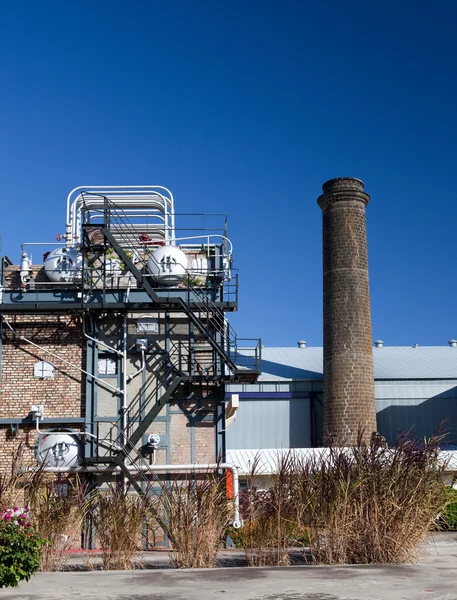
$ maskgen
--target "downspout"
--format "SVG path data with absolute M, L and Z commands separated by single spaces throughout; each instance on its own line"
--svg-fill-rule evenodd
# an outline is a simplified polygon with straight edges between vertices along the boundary
M 123 345 L 122 368 L 122 391 L 123 389 L 121 410 L 122 412 L 122 434 L 124 446 L 127 439 L 128 418 L 127 409 L 127 317 L 125 314 L 123 321 Z

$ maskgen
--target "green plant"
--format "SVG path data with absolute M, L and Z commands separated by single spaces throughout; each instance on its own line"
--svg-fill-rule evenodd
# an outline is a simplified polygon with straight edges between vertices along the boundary
M 202 287 L 204 283 L 203 278 L 198 276 L 189 276 L 188 282 L 190 286 L 195 287 Z
M 438 521 L 438 525 L 440 529 L 444 529 L 449 531 L 453 531 L 457 530 L 457 489 L 449 486 L 446 489 L 446 505 L 444 509 L 440 513 Z
M 38 570 L 40 565 L 40 551 L 44 542 L 30 524 L 27 514 L 27 510 L 14 508 L 0 510 L 0 587 L 17 587 L 22 580 L 29 580 L 32 574 Z

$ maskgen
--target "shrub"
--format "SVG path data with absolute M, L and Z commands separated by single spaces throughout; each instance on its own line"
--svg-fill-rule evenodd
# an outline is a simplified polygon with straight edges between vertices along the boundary
M 56 482 L 53 477 L 44 477 L 40 475 L 27 490 L 27 500 L 30 507 L 31 521 L 42 538 L 46 538 L 46 542 L 42 549 L 40 564 L 40 571 L 57 571 L 62 569 L 68 557 L 67 552 L 74 540 L 80 538 L 85 509 L 85 488 L 77 478 L 63 482 Z
M 450 486 L 446 488 L 446 506 L 442 511 L 439 517 L 439 527 L 449 531 L 453 531 L 457 530 L 457 489 Z
M 133 568 L 135 563 L 135 557 L 141 547 L 141 543 L 143 530 L 149 510 L 149 498 L 133 493 L 121 486 L 110 485 L 107 491 L 98 490 L 93 494 L 91 502 L 91 514 L 96 527 L 97 535 L 102 551 L 103 569 L 108 570 L 124 570 Z
M 232 509 L 231 502 L 226 498 L 225 480 L 210 472 L 195 480 L 190 474 L 184 479 L 175 479 L 162 486 L 162 490 L 155 502 L 155 508 L 156 518 L 170 540 L 172 547 L 170 557 L 174 566 L 180 568 L 215 567 L 217 553 L 228 527 Z
M 32 574 L 39 570 L 40 560 L 40 549 L 44 542 L 31 525 L 28 519 L 27 510 L 14 508 L 0 510 L 0 587 L 17 587 L 22 580 L 29 580 Z

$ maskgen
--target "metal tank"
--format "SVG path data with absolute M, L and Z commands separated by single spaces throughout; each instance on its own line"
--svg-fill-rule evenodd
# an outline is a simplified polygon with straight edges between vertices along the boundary
M 48 253 L 44 261 L 44 266 L 46 275 L 50 281 L 57 282 L 70 282 L 82 279 L 83 260 L 83 256 L 81 252 L 75 248 L 62 247 L 54 250 Z
M 69 468 L 77 466 L 80 453 L 80 443 L 76 435 L 72 434 L 71 430 L 57 431 L 52 430 L 42 433 L 39 437 L 36 452 L 36 460 L 45 467 L 57 468 L 65 471 Z
M 187 270 L 188 262 L 186 254 L 176 246 L 169 245 L 158 248 L 151 254 L 148 260 L 148 267 L 155 281 L 160 284 L 169 286 L 173 286 L 177 285 L 185 279 L 187 275 Z

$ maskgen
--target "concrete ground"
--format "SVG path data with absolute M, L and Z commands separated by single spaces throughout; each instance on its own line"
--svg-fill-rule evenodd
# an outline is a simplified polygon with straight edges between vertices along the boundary
M 457 600 L 457 534 L 438 534 L 427 544 L 417 565 L 378 565 L 334 567 L 298 566 L 279 568 L 250 568 L 235 566 L 224 568 L 201 570 L 177 570 L 162 568 L 167 565 L 165 555 L 157 554 L 143 570 L 116 572 L 91 571 L 87 572 L 75 571 L 37 574 L 29 582 L 21 584 L 19 588 L 0 590 L 0 600 L 68 600 L 72 599 L 97 600 L 225 600 L 375 600 Z M 237 553 L 223 553 L 220 558 L 227 564 L 236 564 L 240 558 Z

